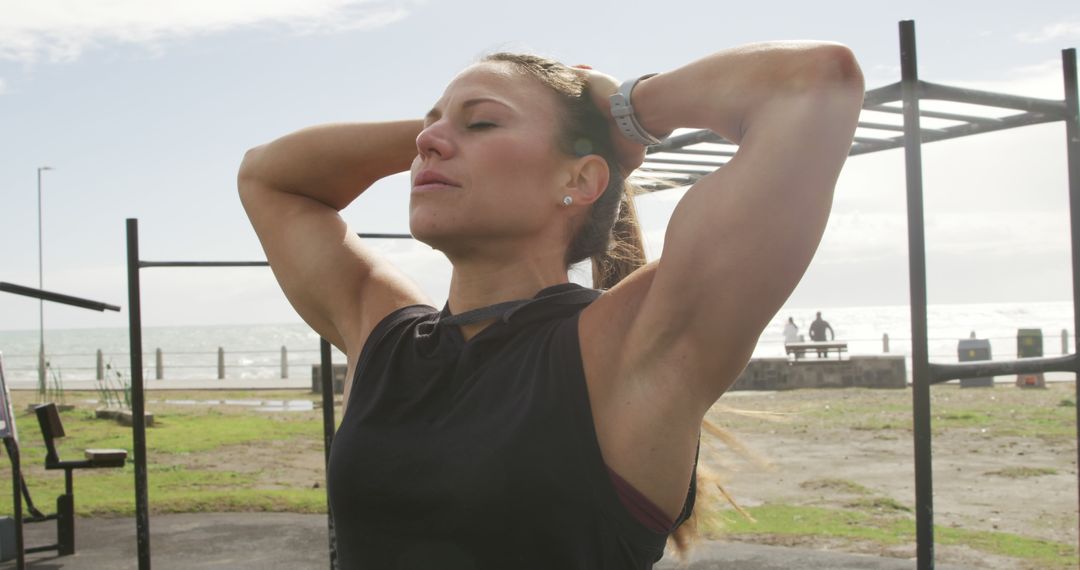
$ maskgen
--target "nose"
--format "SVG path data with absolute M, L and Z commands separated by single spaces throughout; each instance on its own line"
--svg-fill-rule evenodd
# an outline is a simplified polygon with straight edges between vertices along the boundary
M 419 155 L 424 158 L 428 158 L 434 156 L 444 159 L 448 158 L 453 155 L 454 149 L 453 141 L 452 141 L 445 122 L 440 120 L 433 123 L 424 128 L 419 134 L 416 139 L 416 144 Z

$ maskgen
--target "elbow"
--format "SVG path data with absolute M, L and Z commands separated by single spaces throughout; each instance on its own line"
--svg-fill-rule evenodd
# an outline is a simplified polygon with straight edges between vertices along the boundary
M 811 83 L 821 88 L 834 92 L 838 90 L 848 94 L 856 94 L 860 99 L 865 89 L 864 78 L 858 62 L 851 49 L 841 44 L 821 44 L 812 50 L 812 64 L 805 67 L 809 74 Z
M 260 157 L 264 148 L 264 144 L 247 150 L 241 161 L 237 174 L 237 187 L 241 195 L 245 194 L 245 190 L 252 187 L 252 182 L 259 179 L 260 166 Z
M 252 148 L 246 151 L 241 161 L 238 172 L 238 179 L 252 178 L 257 173 L 258 169 L 257 165 L 259 161 L 259 158 L 265 145 L 261 145 Z

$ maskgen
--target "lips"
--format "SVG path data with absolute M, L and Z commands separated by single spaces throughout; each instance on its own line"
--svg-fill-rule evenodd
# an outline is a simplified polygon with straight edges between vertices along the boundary
M 418 173 L 413 182 L 413 191 L 433 190 L 444 187 L 459 187 L 458 183 L 452 179 L 433 170 L 423 170 Z

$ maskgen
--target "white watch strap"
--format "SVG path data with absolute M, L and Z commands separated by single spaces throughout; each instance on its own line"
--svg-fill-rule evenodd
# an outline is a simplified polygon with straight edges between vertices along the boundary
M 657 74 L 653 73 L 624 81 L 618 91 L 609 98 L 612 115 L 621 133 L 629 139 L 645 146 L 658 144 L 662 141 L 646 131 L 637 120 L 631 101 L 632 91 L 638 82 Z

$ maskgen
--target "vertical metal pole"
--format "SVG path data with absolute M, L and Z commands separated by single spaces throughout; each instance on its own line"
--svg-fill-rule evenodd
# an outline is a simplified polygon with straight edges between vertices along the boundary
M 281 371 L 281 378 L 286 379 L 289 377 L 288 372 L 288 362 L 287 349 L 284 344 L 281 348 L 281 361 L 280 365 Z
M 1074 330 L 1075 354 L 1080 354 L 1080 97 L 1078 91 L 1076 52 L 1075 48 L 1062 50 L 1063 73 L 1065 92 L 1065 112 L 1068 176 L 1070 207 L 1073 300 L 1074 308 Z M 1076 401 L 1080 401 L 1080 370 L 1074 370 L 1074 378 L 1076 394 Z M 1080 407 L 1077 407 L 1077 438 L 1080 443 Z M 1080 474 L 1078 474 L 1078 491 L 1080 491 Z M 1080 446 L 1078 446 L 1078 461 L 1080 461 Z
M 138 554 L 138 570 L 147 570 L 151 569 L 148 503 L 147 470 L 142 350 L 141 319 L 140 265 L 138 245 L 138 220 L 130 218 L 126 220 L 127 242 L 127 254 L 130 355 L 132 420 L 135 473 L 136 530 Z
M 22 479 L 20 458 L 18 444 L 15 438 L 14 428 L 11 430 L 11 437 L 4 438 L 5 447 L 9 454 L 12 467 L 13 499 L 15 530 L 16 570 L 25 570 L 25 558 L 23 528 L 22 500 L 21 491 Z M 15 417 L 11 417 L 12 423 Z
M 332 442 L 335 428 L 334 409 L 334 378 L 332 361 L 331 344 L 324 338 L 320 338 L 320 372 L 322 392 L 324 439 L 325 463 L 328 468 Z M 333 516 L 329 508 L 329 495 L 328 498 L 328 519 L 330 568 L 333 570 L 337 568 L 336 541 Z
M 908 222 L 909 270 L 912 340 L 914 447 L 916 508 L 917 569 L 932 570 L 934 566 L 934 543 L 931 444 L 930 384 L 928 356 L 926 272 L 921 150 L 921 131 L 919 110 L 920 84 L 918 78 L 914 21 L 906 20 L 899 23 L 901 60 Z
M 42 171 L 50 168 L 48 167 L 37 167 L 38 235 L 39 280 L 38 289 L 43 291 L 43 267 L 42 194 Z M 39 398 L 44 398 L 46 390 L 45 367 L 45 358 L 43 318 L 43 304 L 44 300 L 39 298 L 39 358 L 38 360 Z

